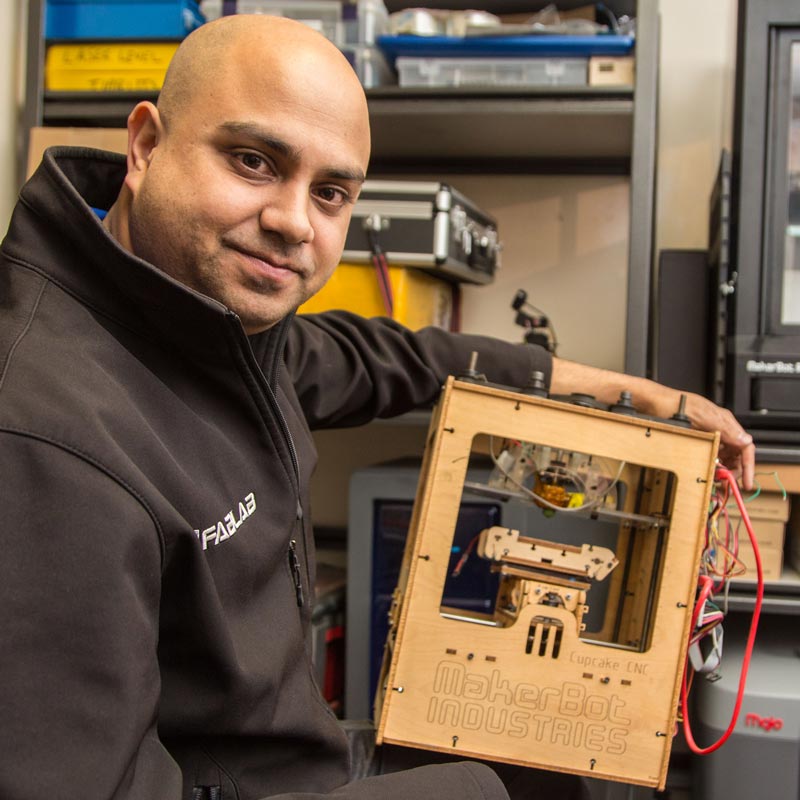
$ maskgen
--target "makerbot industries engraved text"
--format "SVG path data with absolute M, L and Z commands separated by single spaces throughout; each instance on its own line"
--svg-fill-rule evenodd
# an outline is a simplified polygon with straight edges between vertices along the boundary
M 499 669 L 494 669 L 488 677 L 484 674 L 467 672 L 463 664 L 444 660 L 437 665 L 427 713 L 427 723 L 467 730 L 481 730 L 493 734 L 563 745 L 616 755 L 624 754 L 631 721 L 624 713 L 626 703 L 617 695 L 592 694 L 584 684 L 566 681 L 559 686 L 541 686 L 525 682 L 513 683 L 503 678 Z

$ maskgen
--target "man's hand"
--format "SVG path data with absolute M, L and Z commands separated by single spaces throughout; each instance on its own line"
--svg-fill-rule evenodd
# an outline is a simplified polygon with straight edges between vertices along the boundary
M 719 431 L 720 436 L 719 459 L 741 482 L 745 491 L 752 491 L 754 487 L 755 457 L 755 446 L 751 435 L 744 430 L 730 411 L 720 407 L 698 394 L 687 394 L 686 407 L 685 412 L 694 427 L 700 430 Z
M 695 429 L 720 433 L 719 457 L 721 462 L 739 478 L 745 490 L 750 491 L 754 488 L 755 448 L 752 438 L 741 426 L 730 411 L 695 393 L 681 392 L 647 379 L 627 375 L 554 358 L 550 390 L 552 394 L 586 393 L 594 396 L 601 402 L 614 404 L 622 391 L 629 391 L 635 408 L 643 413 L 656 417 L 669 418 L 679 411 L 681 394 L 686 396 L 684 412 Z

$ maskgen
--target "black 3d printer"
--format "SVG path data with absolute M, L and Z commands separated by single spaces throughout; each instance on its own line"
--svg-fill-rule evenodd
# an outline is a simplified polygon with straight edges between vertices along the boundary
M 709 261 L 712 272 L 709 388 L 713 399 L 729 408 L 754 436 L 759 463 L 800 464 L 800 3 L 796 0 L 739 0 L 733 153 L 723 153 L 711 204 Z M 770 583 L 768 613 L 759 629 L 739 723 L 725 747 L 695 762 L 695 789 L 704 800 L 737 800 L 759 796 L 800 799 L 800 693 L 797 680 L 800 651 L 795 614 L 800 587 L 792 580 Z M 729 687 L 736 678 L 735 669 L 722 674 L 717 682 L 700 682 L 696 711 L 704 741 L 716 735 L 733 702 Z M 743 639 L 733 620 L 726 631 L 726 662 L 735 665 L 741 660 Z M 729 599 L 737 610 L 752 608 L 752 594 L 746 588 L 731 592 Z
M 794 0 L 740 0 L 734 141 L 732 158 L 723 157 L 712 203 L 711 218 L 711 259 L 714 270 L 716 329 L 712 334 L 711 386 L 714 399 L 730 408 L 752 434 L 769 461 L 800 461 L 800 5 Z

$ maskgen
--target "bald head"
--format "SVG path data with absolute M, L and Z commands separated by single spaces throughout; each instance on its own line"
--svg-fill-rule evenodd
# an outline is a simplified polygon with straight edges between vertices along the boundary
M 184 40 L 171 61 L 157 105 L 165 126 L 182 115 L 202 113 L 204 105 L 233 91 L 275 92 L 286 97 L 295 95 L 298 102 L 321 102 L 342 115 L 348 115 L 369 129 L 366 97 L 355 73 L 340 50 L 323 36 L 300 22 L 276 16 L 240 14 L 223 17 L 198 28 Z

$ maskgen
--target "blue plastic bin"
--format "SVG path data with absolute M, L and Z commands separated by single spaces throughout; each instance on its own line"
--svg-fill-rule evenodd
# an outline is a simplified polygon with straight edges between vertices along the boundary
M 634 49 L 635 41 L 633 37 L 609 34 L 589 36 L 556 35 L 474 36 L 467 37 L 429 36 L 419 36 L 402 34 L 378 36 L 377 44 L 392 63 L 399 56 L 422 57 L 482 57 L 491 58 L 514 57 L 557 57 L 568 58 L 598 55 L 607 56 L 628 56 Z
M 48 0 L 45 9 L 45 38 L 50 39 L 97 39 L 104 40 L 127 39 L 181 39 L 206 21 L 197 3 L 191 0 Z

